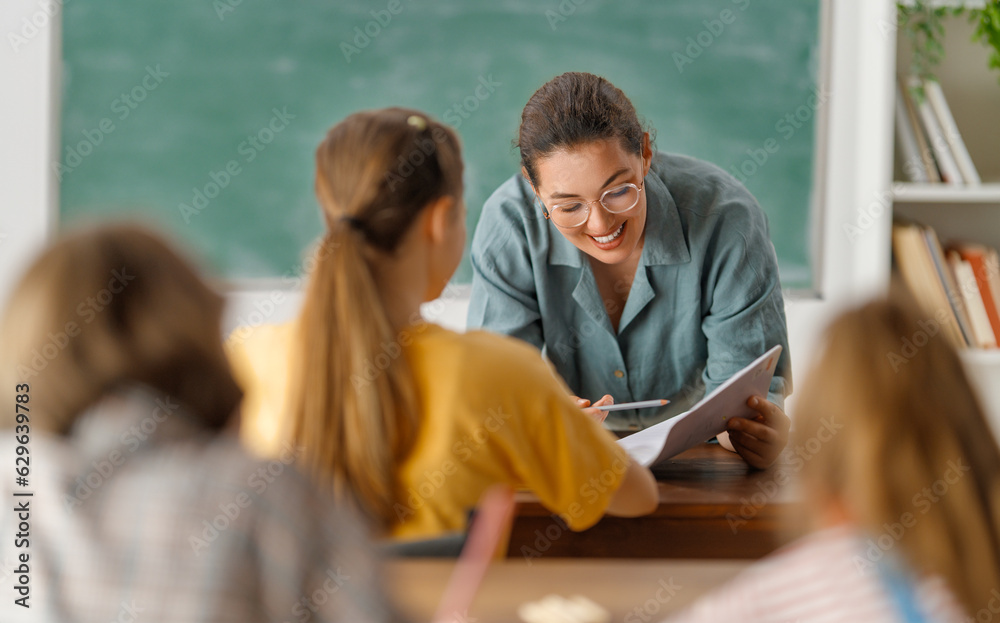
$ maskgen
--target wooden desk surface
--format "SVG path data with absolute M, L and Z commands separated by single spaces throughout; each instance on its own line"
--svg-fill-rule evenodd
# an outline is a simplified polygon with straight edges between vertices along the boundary
M 606 517 L 590 529 L 577 533 L 571 531 L 529 492 L 518 492 L 518 505 L 508 550 L 508 558 L 582 557 L 756 559 L 768 554 L 785 542 L 783 514 L 795 498 L 788 481 L 795 465 L 781 462 L 766 470 L 752 470 L 739 456 L 713 444 L 702 444 L 681 454 L 653 471 L 658 481 L 660 503 L 654 514 L 637 518 Z
M 708 561 L 562 560 L 556 559 L 527 562 L 509 559 L 495 563 L 490 567 L 465 620 L 480 623 L 521 623 L 516 613 L 519 605 L 555 594 L 565 597 L 582 594 L 610 611 L 614 621 L 655 621 L 692 603 L 697 597 L 729 580 L 750 563 L 746 561 Z M 387 563 L 384 571 L 389 593 L 403 612 L 417 621 L 431 621 L 455 561 L 422 559 L 397 559 Z

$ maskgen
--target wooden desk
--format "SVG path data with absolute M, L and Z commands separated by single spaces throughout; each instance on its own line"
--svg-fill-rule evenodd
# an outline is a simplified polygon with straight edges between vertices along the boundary
M 609 610 L 615 621 L 659 621 L 667 614 L 681 609 L 709 590 L 726 582 L 749 564 L 745 561 L 665 561 L 585 560 L 572 561 L 555 559 L 528 562 L 510 559 L 492 564 L 464 621 L 482 623 L 520 623 L 517 613 L 518 605 L 554 594 L 566 597 L 581 594 Z M 403 612 L 417 621 L 431 621 L 453 567 L 453 561 L 434 559 L 396 559 L 387 563 L 384 571 L 389 593 Z
M 652 515 L 636 518 L 606 517 L 587 531 L 574 533 L 540 504 L 533 493 L 518 492 L 518 506 L 508 549 L 508 558 L 577 557 L 755 559 L 768 554 L 785 542 L 782 515 L 794 498 L 788 481 L 795 465 L 781 462 L 766 470 L 752 470 L 739 456 L 713 444 L 702 444 L 679 455 L 654 471 L 658 481 L 660 505 Z

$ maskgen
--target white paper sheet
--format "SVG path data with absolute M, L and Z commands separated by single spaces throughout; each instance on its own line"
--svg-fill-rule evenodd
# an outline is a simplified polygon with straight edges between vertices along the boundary
M 644 430 L 619 440 L 619 444 L 639 463 L 647 467 L 652 467 L 700 443 L 707 441 L 726 430 L 728 419 L 734 417 L 753 418 L 759 414 L 745 404 L 752 394 L 766 398 L 782 347 L 777 345 L 726 381 L 688 411 Z

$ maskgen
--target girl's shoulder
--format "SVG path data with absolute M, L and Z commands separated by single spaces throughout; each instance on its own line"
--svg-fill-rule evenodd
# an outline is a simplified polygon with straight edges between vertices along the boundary
M 490 383 L 527 389 L 539 389 L 556 388 L 560 382 L 538 349 L 520 339 L 483 330 L 472 330 L 462 333 L 428 323 L 415 340 L 421 364 L 439 371 L 445 371 L 467 384 Z

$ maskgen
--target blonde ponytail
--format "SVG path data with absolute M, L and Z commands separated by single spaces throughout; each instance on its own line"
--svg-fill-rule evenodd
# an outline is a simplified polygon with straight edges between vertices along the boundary
M 405 361 L 400 357 L 370 380 L 360 373 L 379 354 L 381 346 L 395 338 L 365 256 L 360 234 L 342 225 L 324 237 L 315 271 L 307 292 L 299 326 L 302 368 L 299 375 L 303 388 L 294 394 L 301 400 L 293 432 L 296 443 L 305 448 L 304 461 L 322 486 L 332 487 L 338 498 L 351 500 L 378 525 L 384 525 L 397 495 L 395 467 L 406 455 L 419 423 L 411 377 Z
M 304 463 L 320 484 L 330 487 L 341 500 L 351 502 L 384 531 L 397 520 L 393 507 L 400 496 L 397 470 L 412 448 L 420 422 L 413 377 L 397 344 L 396 328 L 389 322 L 385 302 L 393 293 L 380 291 L 373 275 L 371 259 L 379 253 L 391 255 L 422 209 L 432 200 L 445 196 L 461 197 L 461 164 L 457 136 L 449 129 L 412 110 L 390 109 L 354 114 L 333 128 L 318 149 L 316 189 L 329 229 L 320 246 L 316 266 L 309 282 L 299 324 L 297 370 L 292 388 L 293 439 L 303 450 Z

